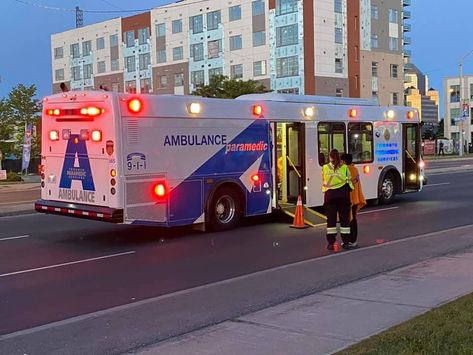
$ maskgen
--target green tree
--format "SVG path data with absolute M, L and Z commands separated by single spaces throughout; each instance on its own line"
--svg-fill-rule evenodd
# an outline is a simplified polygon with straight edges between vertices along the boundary
M 0 102 L 0 151 L 3 152 L 4 157 L 10 152 L 13 144 L 11 142 L 14 138 L 14 123 L 12 117 L 11 109 L 6 99 L 1 99 Z
M 12 145 L 12 153 L 19 158 L 20 158 L 22 154 L 25 131 L 25 126 L 31 123 L 35 131 L 36 131 L 40 121 L 41 105 L 40 101 L 34 98 L 36 94 L 36 88 L 34 84 L 28 87 L 21 84 L 19 84 L 11 90 L 8 98 L 6 101 L 10 111 L 12 121 L 15 127 L 15 131 L 16 144 Z M 40 135 L 38 131 L 35 136 L 32 137 L 31 158 L 38 157 L 40 154 Z
M 442 138 L 444 138 L 444 120 L 443 118 L 439 121 L 438 128 L 436 136 L 437 139 Z
M 215 98 L 230 98 L 232 99 L 244 94 L 263 93 L 268 92 L 264 85 L 256 81 L 252 80 L 245 81 L 241 80 L 229 79 L 228 77 L 221 75 L 215 75 L 210 78 L 209 85 L 205 85 L 200 87 L 193 92 L 192 95 Z

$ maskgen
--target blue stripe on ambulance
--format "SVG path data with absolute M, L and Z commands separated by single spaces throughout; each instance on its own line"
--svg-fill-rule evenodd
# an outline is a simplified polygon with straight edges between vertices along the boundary
M 260 175 L 262 185 L 266 182 L 271 185 L 270 154 L 270 144 L 268 135 L 269 129 L 269 123 L 264 120 L 256 120 L 196 170 L 186 179 L 171 191 L 169 211 L 169 225 L 177 226 L 192 223 L 201 216 L 205 208 L 205 203 L 210 192 L 219 181 L 226 180 L 232 181 L 238 184 L 246 194 L 247 201 L 246 206 L 246 215 L 266 214 L 270 201 L 270 195 L 263 189 L 259 192 L 249 192 L 239 178 L 262 156 L 259 170 L 254 172 Z M 237 148 L 242 144 L 247 146 L 251 143 L 256 150 L 242 151 Z M 213 184 L 207 184 L 205 179 L 213 179 Z M 228 151 L 235 147 L 237 151 Z

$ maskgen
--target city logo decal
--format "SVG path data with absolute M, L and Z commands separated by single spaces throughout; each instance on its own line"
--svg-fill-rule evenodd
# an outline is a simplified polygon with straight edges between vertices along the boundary
M 68 140 L 65 157 L 62 170 L 59 188 L 59 199 L 71 200 L 84 203 L 95 203 L 95 187 L 86 145 L 86 141 L 80 139 L 79 135 L 75 134 L 71 134 L 70 139 Z M 81 182 L 82 186 L 82 190 L 77 190 L 71 189 L 73 179 Z M 74 166 L 76 158 L 78 159 L 79 166 Z

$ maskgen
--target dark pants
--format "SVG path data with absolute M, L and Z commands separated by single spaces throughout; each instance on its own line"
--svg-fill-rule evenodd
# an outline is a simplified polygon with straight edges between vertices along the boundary
M 344 244 L 350 242 L 350 225 L 349 216 L 351 203 L 350 202 L 350 189 L 347 184 L 343 187 L 338 189 L 326 191 L 324 197 L 324 206 L 326 211 L 327 221 L 327 240 L 329 244 L 333 244 L 336 240 L 337 230 L 336 231 L 337 215 L 338 214 L 340 221 L 340 225 L 341 237 Z
M 355 243 L 357 240 L 358 229 L 357 222 L 357 205 L 353 205 L 352 208 L 352 219 L 350 223 L 350 228 L 351 236 L 350 241 L 351 243 Z

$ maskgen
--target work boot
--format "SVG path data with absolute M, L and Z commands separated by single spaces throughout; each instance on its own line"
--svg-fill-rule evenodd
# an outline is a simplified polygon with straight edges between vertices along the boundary
M 333 243 L 329 243 L 327 247 L 327 250 L 333 251 L 334 249 L 334 244 Z

